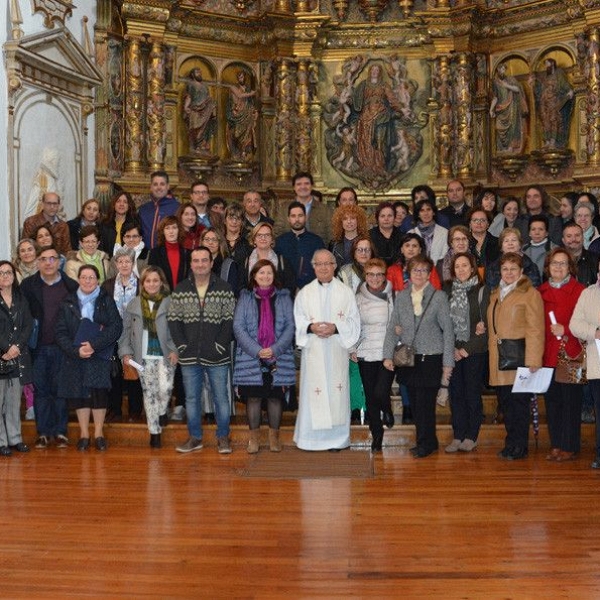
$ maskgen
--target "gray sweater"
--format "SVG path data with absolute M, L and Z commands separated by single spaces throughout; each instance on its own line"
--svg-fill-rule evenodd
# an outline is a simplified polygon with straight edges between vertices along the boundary
M 443 291 L 435 290 L 430 283 L 425 289 L 423 299 L 424 312 L 420 318 L 415 318 L 412 302 L 410 286 L 397 295 L 389 324 L 387 330 L 383 350 L 383 358 L 392 359 L 395 345 L 399 339 L 395 332 L 395 327 L 400 325 L 402 332 L 399 338 L 402 342 L 413 346 L 416 354 L 432 355 L 443 354 L 443 367 L 454 367 L 454 335 L 447 296 Z M 420 319 L 422 321 L 415 340 L 414 335 Z

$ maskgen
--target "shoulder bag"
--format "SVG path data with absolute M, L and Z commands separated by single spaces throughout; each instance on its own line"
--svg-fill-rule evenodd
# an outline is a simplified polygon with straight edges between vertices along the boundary
M 413 367 L 415 362 L 415 353 L 413 345 L 406 344 L 399 340 L 395 347 L 392 360 L 396 367 Z M 413 344 L 416 339 L 418 331 L 422 322 L 424 314 L 437 290 L 434 291 L 423 310 L 420 321 L 416 327 L 414 336 L 413 337 Z M 416 322 L 416 315 L 415 317 L 414 316 Z
M 495 317 L 498 300 L 496 300 L 493 310 L 492 319 L 494 333 L 497 338 L 498 350 L 498 368 L 500 371 L 515 370 L 519 367 L 525 366 L 525 338 L 515 339 L 504 339 L 498 338 L 495 323 Z
M 587 377 L 587 350 L 585 342 L 581 342 L 582 349 L 576 357 L 572 358 L 566 352 L 566 344 L 568 340 L 568 336 L 563 336 L 561 340 L 559 348 L 557 365 L 555 371 L 554 378 L 556 382 L 566 384 L 585 384 L 588 382 Z

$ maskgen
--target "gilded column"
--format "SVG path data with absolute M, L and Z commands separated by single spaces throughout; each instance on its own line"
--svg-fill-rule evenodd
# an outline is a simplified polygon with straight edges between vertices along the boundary
M 165 112 L 165 94 L 164 49 L 160 43 L 153 42 L 150 50 L 148 66 L 147 107 L 147 159 L 152 171 L 164 169 L 164 164 L 166 145 Z
M 136 173 L 142 171 L 142 157 L 143 139 L 141 123 L 143 118 L 144 100 L 143 96 L 142 57 L 139 39 L 130 38 L 128 42 L 126 68 L 125 134 L 125 171 Z
M 584 61 L 584 72 L 586 79 L 587 94 L 586 109 L 586 141 L 587 165 L 592 166 L 600 166 L 600 80 L 597 67 L 600 59 L 599 53 L 600 43 L 600 29 L 596 28 L 591 28 L 587 33 L 586 48 L 586 53 Z
M 312 169 L 312 153 L 311 116 L 310 111 L 312 92 L 311 93 L 310 68 L 310 59 L 300 59 L 297 64 L 296 79 L 296 117 L 297 121 L 295 146 L 296 152 L 296 170 L 310 172 Z
M 263 183 L 268 184 L 275 181 L 276 173 L 277 156 L 275 140 L 276 108 L 276 99 L 274 95 L 274 83 L 273 78 L 275 66 L 270 62 L 266 62 L 261 64 L 261 71 L 260 90 L 261 98 L 260 102 L 261 108 L 261 118 L 259 122 L 261 131 L 260 136 L 261 143 L 258 148 L 263 179 Z
M 322 185 L 323 177 L 322 173 L 323 147 L 321 143 L 322 137 L 322 107 L 316 92 L 316 88 L 319 78 L 319 64 L 313 61 L 309 70 L 309 79 L 311 83 L 310 122 L 310 130 L 312 133 L 312 164 L 310 170 L 317 185 Z
M 474 73 L 472 55 L 468 53 L 460 53 L 454 57 L 453 90 L 453 99 L 455 124 L 454 129 L 455 144 L 454 153 L 454 172 L 459 179 L 471 179 L 473 172 L 473 160 L 474 156 L 473 149 L 473 83 Z
M 432 81 L 433 85 L 433 97 L 438 107 L 438 111 L 434 133 L 434 150 L 436 155 L 437 169 L 437 179 L 449 179 L 452 175 L 452 139 L 453 135 L 452 106 L 452 87 L 449 58 L 445 56 L 439 56 L 434 60 Z
M 276 138 L 276 172 L 277 180 L 289 182 L 292 175 L 294 159 L 294 114 L 293 109 L 295 84 L 294 79 L 293 64 L 290 59 L 282 58 L 276 62 L 276 78 L 275 87 L 277 110 L 275 140 Z

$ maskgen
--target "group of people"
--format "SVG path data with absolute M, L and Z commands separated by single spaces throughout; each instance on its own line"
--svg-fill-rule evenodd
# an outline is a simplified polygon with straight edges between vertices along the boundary
M 230 453 L 229 424 L 234 397 L 246 403 L 250 453 L 259 452 L 262 411 L 268 414 L 270 451 L 281 451 L 279 430 L 284 408 L 295 408 L 297 360 L 300 353 L 300 383 L 294 440 L 300 449 L 336 451 L 350 446 L 350 423 L 362 415 L 372 434 L 371 451 L 382 451 L 384 428 L 395 424 L 389 395 L 395 376 L 400 384 L 404 423 L 415 421 L 417 442 L 411 453 L 418 459 L 437 451 L 435 404 L 449 391 L 453 431 L 446 453 L 474 451 L 483 419 L 482 386 L 496 387 L 499 417 L 508 432 L 500 457 L 512 461 L 527 457 L 531 395 L 511 392 L 516 369 L 501 366 L 500 348 L 505 340 L 518 340 L 523 347 L 520 365 L 534 371 L 543 366 L 555 367 L 561 352 L 575 358 L 587 342 L 588 384 L 552 382 L 545 398 L 551 446 L 547 459 L 559 462 L 575 458 L 580 450 L 580 422 L 586 394 L 600 406 L 600 363 L 594 339 L 600 338 L 596 299 L 598 291 L 598 205 L 592 193 L 565 194 L 557 217 L 549 214 L 547 193 L 539 186 L 528 187 L 522 203 L 514 197 L 501 201 L 493 189 L 480 190 L 469 207 L 461 181 L 447 183 L 448 207 L 438 211 L 434 190 L 423 184 L 412 189 L 412 203 L 385 201 L 376 206 L 373 228 L 352 187 L 341 189 L 332 212 L 317 196 L 310 173 L 298 173 L 293 180 L 295 198 L 271 220 L 256 190 L 245 192 L 241 205 L 210 197 L 209 187 L 202 179 L 191 183 L 189 201 L 181 203 L 170 194 L 168 175 L 158 171 L 151 176 L 150 199 L 137 210 L 128 193 L 116 193 L 103 220 L 97 200 L 88 200 L 77 217 L 66 223 L 59 218 L 60 198 L 52 192 L 43 196 L 40 213 L 26 220 L 14 261 L 0 261 L 0 325 L 7 334 L 0 374 L 4 418 L 0 430 L 0 455 L 29 450 L 20 436 L 21 385 L 32 398 L 38 434 L 35 447 L 67 447 L 68 406 L 76 410 L 80 430 L 79 451 L 90 448 L 90 424 L 93 416 L 95 449 L 105 451 L 104 419 L 122 417 L 123 389 L 127 390 L 130 418 L 137 421 L 145 413 L 152 448 L 161 447 L 161 432 L 169 418 L 187 417 L 188 439 L 175 449 L 183 454 L 203 448 L 202 413 L 215 415 L 218 452 Z M 412 360 L 397 367 L 393 358 L 401 345 L 409 349 Z M 600 468 L 600 436 L 593 466 Z

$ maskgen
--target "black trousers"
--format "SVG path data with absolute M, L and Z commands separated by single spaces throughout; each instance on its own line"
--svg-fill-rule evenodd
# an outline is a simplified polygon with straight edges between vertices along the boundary
M 427 451 L 437 450 L 439 446 L 436 433 L 436 398 L 440 385 L 442 373 L 442 355 L 415 355 L 415 366 L 407 369 L 403 369 L 402 377 L 407 384 L 414 421 L 416 428 L 416 435 L 417 447 Z
M 141 415 L 143 408 L 143 395 L 140 380 L 125 380 L 120 376 L 111 380 L 112 386 L 109 393 L 108 408 L 112 413 L 118 416 L 122 415 L 123 392 L 127 389 L 128 403 L 128 415 Z
M 558 383 L 553 379 L 549 388 L 544 396 L 548 428 L 551 448 L 558 448 L 566 452 L 579 452 L 581 447 L 581 412 L 583 397 L 583 386 L 578 384 L 570 384 Z
M 369 428 L 374 437 L 378 435 L 383 435 L 383 426 L 381 418 L 381 411 L 391 412 L 390 389 L 395 373 L 385 368 L 382 361 L 359 361 L 358 365 L 362 381 L 365 394 L 366 408 L 369 418 Z
M 530 416 L 530 407 L 532 395 L 527 393 L 511 393 L 512 385 L 506 386 L 497 386 L 496 391 L 498 396 L 499 404 L 504 407 L 505 413 L 505 427 L 507 434 L 505 440 L 505 448 L 528 448 L 528 440 Z

